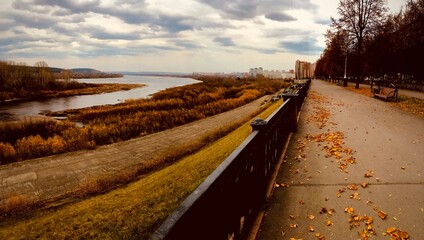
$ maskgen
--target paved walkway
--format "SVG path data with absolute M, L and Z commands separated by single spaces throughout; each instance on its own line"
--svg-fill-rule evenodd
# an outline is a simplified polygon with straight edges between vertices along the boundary
M 169 151 L 170 147 L 176 147 L 198 139 L 208 132 L 216 130 L 223 126 L 240 121 L 254 113 L 263 107 L 263 101 L 269 100 L 270 96 L 265 96 L 253 102 L 233 110 L 178 127 L 143 137 L 123 142 L 99 147 L 94 150 L 81 151 L 58 155 L 0 166 L 0 205 L 8 198 L 15 196 L 23 196 L 32 199 L 37 199 L 42 200 L 62 195 L 77 188 L 80 184 L 87 180 L 123 170 L 129 169 L 142 162 L 151 159 L 160 154 Z
M 409 233 L 410 239 L 424 240 L 424 119 L 399 110 L 380 100 L 354 93 L 331 83 L 315 80 L 312 84 L 301 115 L 298 132 L 294 134 L 276 182 L 282 186 L 275 188 L 270 203 L 269 211 L 264 218 L 257 239 L 261 240 L 280 239 L 361 239 L 361 234 L 372 239 L 390 239 L 387 229 L 392 227 L 402 231 L 397 234 Z

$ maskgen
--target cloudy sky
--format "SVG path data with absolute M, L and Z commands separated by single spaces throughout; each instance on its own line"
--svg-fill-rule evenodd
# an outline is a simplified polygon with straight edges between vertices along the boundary
M 42 60 L 47 62 L 50 66 L 67 68 L 88 67 L 106 71 L 155 71 L 178 72 L 245 72 L 251 67 L 263 67 L 270 70 L 288 70 L 294 68 L 294 62 L 298 59 L 314 62 L 318 59 L 325 46 L 323 35 L 330 25 L 330 16 L 337 17 L 338 0 L 12 0 L 0 0 L 0 60 L 23 62 L 30 65 Z M 392 12 L 397 12 L 406 0 L 388 0 L 388 6 Z

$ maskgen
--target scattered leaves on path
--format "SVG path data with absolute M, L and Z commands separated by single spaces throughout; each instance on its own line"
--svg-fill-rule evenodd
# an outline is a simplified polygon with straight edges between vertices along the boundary
M 376 211 L 378 216 L 383 220 L 385 220 L 387 218 L 388 214 L 381 210 L 378 210 L 378 208 L 374 208 L 374 211 Z
M 356 86 L 349 86 L 344 89 L 347 89 L 356 93 L 370 97 L 373 97 L 373 93 L 371 91 L 370 87 L 361 87 L 358 89 L 354 87 Z
M 324 96 L 314 91 L 310 91 L 309 95 L 309 99 L 311 100 L 314 111 L 307 119 L 307 123 L 315 123 L 316 126 L 320 129 L 322 129 L 327 121 L 330 115 L 330 112 L 324 106 L 323 108 L 323 104 L 327 103 L 328 105 L 329 101 L 329 100 Z
M 325 240 L 325 237 L 319 233 L 316 233 L 315 236 L 316 237 L 320 240 Z
M 353 207 L 346 207 L 344 211 L 347 213 L 352 214 L 354 213 L 354 211 Z
M 388 233 L 392 240 L 405 240 L 409 239 L 410 236 L 409 236 L 408 232 L 397 229 L 393 227 L 388 227 L 386 231 Z
M 302 172 L 309 172 L 306 168 L 307 158 L 312 158 L 308 149 L 308 143 L 313 142 L 317 143 L 317 146 L 325 152 L 324 156 L 330 159 L 332 163 L 336 163 L 341 172 L 345 173 L 349 173 L 349 166 L 358 162 L 354 155 L 355 151 L 351 148 L 347 147 L 344 141 L 345 137 L 342 131 L 331 131 L 329 127 L 326 132 L 304 136 L 304 139 L 299 139 L 295 148 L 297 153 L 293 158 L 293 162 L 289 163 L 289 172 L 297 174 L 305 177 Z M 308 96 L 312 102 L 312 113 L 307 118 L 307 123 L 312 123 L 321 130 L 327 123 L 334 129 L 337 124 L 328 120 L 331 116 L 330 111 L 325 107 L 333 104 L 326 97 L 315 92 L 311 91 Z M 367 240 L 376 233 L 372 226 L 374 221 L 373 217 L 356 213 L 353 207 L 349 206 L 343 210 L 349 214 L 349 223 L 350 229 L 357 229 L 359 237 L 363 240 Z M 368 181 L 356 184 L 352 183 L 338 190 L 337 197 L 340 198 L 344 192 L 348 190 L 353 191 L 348 194 L 350 199 L 361 200 L 360 195 L 360 190 L 369 187 Z M 391 227 L 387 232 L 392 238 L 392 240 L 398 240 L 409 239 L 408 233 Z M 335 210 L 322 207 L 319 214 L 326 214 L 328 218 L 332 216 Z M 364 178 L 374 178 L 378 183 L 380 179 L 374 176 L 374 171 L 369 169 L 364 174 Z M 381 210 L 373 208 L 377 215 L 382 220 L 387 219 L 388 214 Z M 328 227 L 333 226 L 335 223 L 327 219 L 323 223 Z M 325 240 L 325 237 L 318 232 L 314 235 L 320 240 Z M 306 231 L 311 232 L 316 231 L 312 226 L 308 226 Z M 314 220 L 315 216 L 311 214 L 306 216 L 307 219 Z M 298 224 L 290 224 L 290 228 L 298 228 Z M 285 186 L 288 187 L 287 183 L 279 183 L 279 187 Z M 372 201 L 368 200 L 363 204 L 372 205 Z M 298 200 L 300 206 L 306 203 L 302 200 Z M 289 215 L 291 220 L 295 220 L 294 215 Z M 402 171 L 406 169 L 405 166 L 401 166 Z M 324 171 L 317 170 L 318 173 L 324 173 Z M 370 90 L 360 90 L 365 93 Z M 318 152 L 318 156 L 323 155 Z M 296 240 L 296 238 L 291 238 L 291 240 Z M 299 162 L 301 165 L 296 166 Z M 327 197 L 324 201 L 328 201 Z M 305 165 L 303 169 L 302 165 Z
M 365 224 L 365 228 L 359 231 L 358 233 L 362 240 L 368 240 L 370 236 L 375 235 L 376 235 L 376 233 L 372 226 L 373 221 L 375 220 L 371 217 L 366 215 L 362 216 L 359 214 L 351 214 L 351 215 L 348 221 L 350 225 L 350 229 L 356 229 L 360 228 L 362 222 L 363 223 Z
M 330 217 L 334 214 L 333 213 L 337 212 L 333 209 L 328 209 L 324 207 L 322 207 L 320 213 L 321 214 L 327 214 L 328 217 Z
M 349 195 L 350 199 L 352 199 L 361 200 L 360 195 L 358 192 L 354 192 L 356 193 L 353 193 Z
M 367 171 L 364 175 L 364 177 L 369 178 L 373 177 L 374 173 L 372 170 L 367 170 Z
M 290 224 L 290 228 L 297 228 L 298 226 L 298 224 Z

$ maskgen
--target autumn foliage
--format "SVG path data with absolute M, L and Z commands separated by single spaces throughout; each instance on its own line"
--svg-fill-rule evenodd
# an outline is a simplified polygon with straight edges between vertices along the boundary
M 121 104 L 104 106 L 100 106 L 73 111 L 75 115 L 69 116 L 71 121 L 55 121 L 49 120 L 20 122 L 16 123 L 5 123 L 0 125 L 0 163 L 3 164 L 72 151 L 95 148 L 96 146 L 108 144 L 150 134 L 181 125 L 236 108 L 267 94 L 274 93 L 288 84 L 282 81 L 262 79 L 247 79 L 243 80 L 216 78 L 202 78 L 202 83 L 169 89 L 157 93 L 148 99 L 141 99 L 129 100 Z M 72 121 L 84 122 L 84 128 L 77 127 Z

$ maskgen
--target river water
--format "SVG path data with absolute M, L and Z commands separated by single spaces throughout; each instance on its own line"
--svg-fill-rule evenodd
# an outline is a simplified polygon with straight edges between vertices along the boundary
M 125 91 L 120 91 L 108 93 L 89 95 L 75 96 L 51 98 L 39 100 L 26 101 L 3 103 L 0 104 L 0 122 L 3 121 L 18 120 L 27 117 L 33 117 L 48 112 L 61 111 L 69 109 L 73 109 L 82 108 L 99 105 L 116 104 L 124 101 L 127 99 L 146 98 L 157 92 L 168 88 L 187 85 L 200 82 L 196 80 L 188 78 L 167 77 L 147 76 L 140 76 L 126 75 L 121 78 L 82 79 L 77 81 L 92 83 L 115 83 L 138 84 L 145 84 L 146 86 Z

